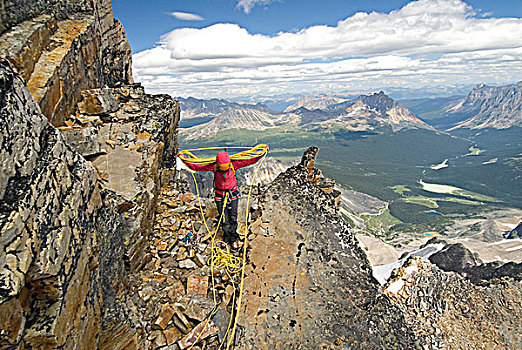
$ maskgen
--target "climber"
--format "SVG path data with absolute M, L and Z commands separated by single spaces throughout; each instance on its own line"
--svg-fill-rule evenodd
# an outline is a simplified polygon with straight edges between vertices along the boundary
M 231 160 L 230 155 L 225 151 L 218 152 L 214 161 L 208 164 L 193 164 L 185 153 L 178 153 L 178 157 L 191 169 L 195 171 L 212 171 L 214 174 L 214 198 L 219 214 L 223 213 L 223 241 L 229 244 L 235 249 L 239 248 L 237 228 L 237 222 L 238 200 L 241 194 L 238 188 L 236 173 L 237 169 L 254 164 L 262 158 L 264 154 L 257 154 L 253 155 L 249 158 L 238 160 Z M 227 196 L 225 209 L 223 207 L 225 201 L 225 196 Z M 267 152 L 269 146 L 265 146 Z

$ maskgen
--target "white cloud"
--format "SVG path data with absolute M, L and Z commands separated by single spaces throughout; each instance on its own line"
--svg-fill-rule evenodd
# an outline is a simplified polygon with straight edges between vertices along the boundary
M 196 14 L 191 13 L 179 12 L 172 12 L 168 14 L 179 20 L 188 21 L 200 21 L 204 20 L 204 18 Z
M 479 82 L 500 83 L 522 80 L 522 18 L 477 18 L 473 8 L 459 0 L 418 0 L 390 13 L 359 13 L 338 22 L 336 26 L 314 26 L 295 32 L 282 32 L 272 36 L 251 33 L 235 24 L 221 23 L 200 29 L 188 28 L 176 29 L 163 36 L 158 46 L 133 55 L 135 79 L 143 83 L 149 91 L 200 97 L 230 97 L 240 94 L 256 94 L 264 91 L 289 92 L 325 91 L 396 86 L 417 88 L 426 85 L 455 84 L 459 83 L 474 84 Z
M 236 7 L 238 8 L 242 8 L 245 13 L 250 13 L 252 8 L 257 5 L 268 4 L 275 1 L 276 0 L 238 0 L 237 3 Z

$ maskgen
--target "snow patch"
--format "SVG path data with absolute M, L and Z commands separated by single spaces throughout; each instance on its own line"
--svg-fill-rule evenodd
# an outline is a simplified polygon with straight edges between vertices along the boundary
M 501 223 L 500 224 L 502 225 L 510 229 L 510 230 L 514 230 L 519 224 L 502 223 Z
M 418 267 L 413 265 L 412 265 L 410 266 L 409 266 L 404 269 L 404 273 L 409 274 L 407 275 L 412 275 L 413 273 L 418 272 Z
M 376 266 L 372 266 L 373 274 L 374 278 L 382 285 L 384 285 L 390 277 L 393 271 L 394 270 L 403 266 L 404 262 L 412 255 L 424 258 L 428 258 L 435 253 L 439 251 L 444 247 L 444 243 L 438 243 L 434 244 L 430 244 L 425 247 L 415 251 L 411 252 L 404 258 L 394 262 L 388 264 Z M 411 270 L 410 274 L 417 271 Z
M 390 284 L 387 288 L 386 291 L 390 293 L 392 293 L 396 295 L 402 288 L 404 285 L 404 280 L 402 279 L 398 279 Z
M 498 160 L 498 158 L 493 158 L 489 160 L 481 163 L 483 165 L 492 164 L 497 162 Z
M 435 165 L 430 166 L 431 169 L 436 170 L 442 169 L 445 168 L 449 166 L 447 162 L 448 162 L 448 159 L 445 159 L 442 163 Z

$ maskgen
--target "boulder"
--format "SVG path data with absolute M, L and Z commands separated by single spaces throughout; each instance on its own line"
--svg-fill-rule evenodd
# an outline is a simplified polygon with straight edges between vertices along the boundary
M 119 103 L 113 95 L 110 89 L 106 88 L 101 89 L 97 89 L 85 90 L 81 92 L 82 100 L 78 104 L 78 108 L 79 112 L 83 114 L 94 115 L 99 115 L 113 113 L 119 109 Z
M 171 328 L 164 330 L 163 333 L 165 337 L 166 341 L 166 345 L 170 345 L 169 346 L 180 340 L 183 335 L 176 327 L 171 327 Z
M 209 277 L 205 275 L 205 276 L 204 276 L 191 275 L 187 277 L 187 293 L 194 292 L 202 296 L 206 297 L 209 283 Z
M 61 130 L 65 140 L 72 148 L 83 156 L 86 157 L 98 154 L 101 152 L 100 144 L 98 136 L 98 130 L 94 127 L 87 127 L 83 128 L 69 128 L 65 130 Z
M 219 341 L 222 342 L 225 338 L 225 336 L 229 327 L 231 319 L 231 314 L 225 310 L 223 309 L 219 309 L 212 315 L 212 320 L 218 330 Z
M 184 305 L 185 309 L 184 314 L 191 319 L 199 321 L 203 321 L 211 313 L 215 306 L 213 300 L 209 299 L 202 295 L 191 292 L 185 296 L 179 301 Z
M 459 272 L 471 266 L 475 266 L 480 263 L 480 259 L 477 258 L 470 250 L 465 247 L 460 243 L 455 244 L 446 245 L 443 249 L 439 251 L 430 256 L 429 260 L 443 270 L 448 271 Z
M 153 328 L 164 330 L 168 327 L 167 326 L 174 315 L 175 313 L 174 309 L 167 305 L 162 305 L 160 314 L 157 318 L 153 324 Z

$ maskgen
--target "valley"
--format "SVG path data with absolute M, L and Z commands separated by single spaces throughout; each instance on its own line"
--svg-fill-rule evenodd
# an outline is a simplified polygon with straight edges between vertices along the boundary
M 380 92 L 355 98 L 351 100 L 329 97 L 302 99 L 282 112 L 275 112 L 260 104 L 253 105 L 232 103 L 226 107 L 223 101 L 219 103 L 221 110 L 214 109 L 206 115 L 205 109 L 191 101 L 193 110 L 181 115 L 189 126 L 194 117 L 203 123 L 180 130 L 180 143 L 182 148 L 210 147 L 226 145 L 268 143 L 271 148 L 269 157 L 286 164 L 294 162 L 309 145 L 320 147 L 320 154 L 316 162 L 326 177 L 333 178 L 342 194 L 342 216 L 360 234 L 378 238 L 395 249 L 409 248 L 413 241 L 418 244 L 430 237 L 440 235 L 447 237 L 476 239 L 485 242 L 499 241 L 506 228 L 501 222 L 519 220 L 522 216 L 522 189 L 520 176 L 522 168 L 522 129 L 517 126 L 501 129 L 494 128 L 472 129 L 461 127 L 448 131 L 438 122 L 443 118 L 450 118 L 450 109 L 472 99 L 452 97 L 435 101 L 406 101 L 425 111 L 431 118 L 419 119 L 404 106 Z M 239 113 L 228 109 L 241 108 L 241 115 L 254 115 L 251 126 L 230 117 Z M 469 94 L 475 96 L 484 87 L 479 86 Z M 455 121 L 462 121 L 461 115 Z

